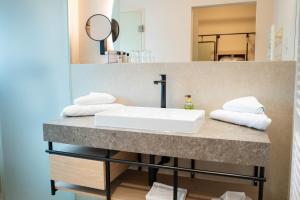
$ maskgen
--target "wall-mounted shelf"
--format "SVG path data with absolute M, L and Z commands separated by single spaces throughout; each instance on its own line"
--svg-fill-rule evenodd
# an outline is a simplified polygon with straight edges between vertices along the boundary
M 257 193 L 256 188 L 251 185 L 242 184 L 226 183 L 205 180 L 186 178 L 188 177 L 179 177 L 178 186 L 184 188 L 188 189 L 188 195 L 187 200 L 209 200 L 212 198 L 220 197 L 223 193 L 229 190 L 232 191 L 241 191 L 246 193 L 250 197 L 254 200 L 257 199 Z M 146 172 L 141 172 L 133 170 L 128 170 L 111 184 L 111 190 L 112 194 L 111 199 L 114 200 L 143 200 L 148 192 L 150 188 L 148 185 L 148 178 Z M 55 188 L 61 191 L 76 193 L 76 194 L 89 196 L 105 200 L 106 198 L 104 191 L 83 187 L 72 185 L 63 184 L 58 182 Z M 166 184 L 172 185 L 173 176 L 160 174 L 159 173 L 157 181 Z

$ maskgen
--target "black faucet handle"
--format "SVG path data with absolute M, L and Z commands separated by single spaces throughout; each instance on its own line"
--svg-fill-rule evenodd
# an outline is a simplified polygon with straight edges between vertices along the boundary
M 164 84 L 166 83 L 166 76 L 168 75 L 164 74 L 160 74 L 161 78 L 161 80 L 154 81 L 154 84 L 161 84 L 159 83 Z
M 166 80 L 166 76 L 168 75 L 164 74 L 160 74 L 160 75 L 162 79 L 162 80 Z
M 154 81 L 154 84 L 158 85 L 159 84 L 166 84 L 166 80 L 161 80 L 159 81 Z

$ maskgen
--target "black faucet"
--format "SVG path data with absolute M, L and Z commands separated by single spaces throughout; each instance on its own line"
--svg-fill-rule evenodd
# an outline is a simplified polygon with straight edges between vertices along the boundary
M 154 81 L 154 84 L 159 85 L 157 84 L 161 84 L 161 108 L 166 108 L 166 83 L 167 85 L 166 78 L 166 74 L 161 74 L 161 80 Z M 149 167 L 148 170 L 148 183 L 151 187 L 156 180 L 157 172 L 158 174 L 158 169 L 153 168 Z M 162 156 L 160 162 L 159 160 L 159 165 L 163 165 L 169 162 L 170 162 L 170 157 Z M 150 155 L 149 158 L 149 163 L 151 164 L 155 164 L 155 155 Z
M 161 108 L 166 108 L 166 85 L 167 83 L 166 78 L 166 74 L 161 74 L 160 77 L 161 75 L 161 80 L 155 81 L 154 80 L 154 84 L 159 85 L 157 84 L 161 84 Z

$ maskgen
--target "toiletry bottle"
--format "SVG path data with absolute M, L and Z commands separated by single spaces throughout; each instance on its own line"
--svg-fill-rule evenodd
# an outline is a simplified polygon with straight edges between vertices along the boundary
M 131 63 L 131 61 L 132 63 L 131 58 L 129 53 L 126 54 L 127 58 L 127 63 Z
M 117 63 L 120 63 L 118 64 L 122 63 L 122 55 L 120 51 L 118 51 L 117 54 Z
M 105 62 L 104 60 L 105 64 L 110 64 L 109 57 L 109 52 L 107 51 L 105 51 L 105 60 L 104 58 Z
M 123 52 L 122 55 L 122 63 L 127 63 L 127 59 L 126 52 Z
M 185 102 L 184 109 L 190 110 L 194 109 L 194 106 L 192 102 L 192 98 L 191 95 L 186 95 L 185 98 Z

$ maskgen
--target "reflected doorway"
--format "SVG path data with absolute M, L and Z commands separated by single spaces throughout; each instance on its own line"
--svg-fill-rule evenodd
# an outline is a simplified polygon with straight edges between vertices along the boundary
M 256 3 L 245 3 L 243 4 L 236 4 L 206 7 L 196 7 L 192 8 L 192 24 L 193 22 L 192 31 L 192 61 L 253 61 L 255 58 L 255 46 L 256 24 Z

